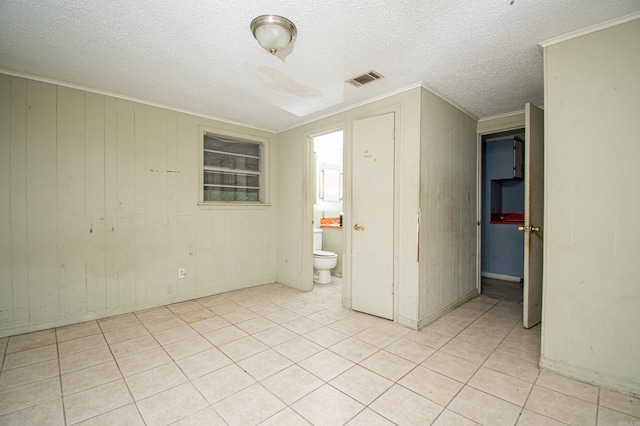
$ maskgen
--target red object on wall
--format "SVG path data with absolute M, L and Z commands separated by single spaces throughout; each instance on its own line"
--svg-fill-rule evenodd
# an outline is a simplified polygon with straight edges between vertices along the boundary
M 501 224 L 524 225 L 524 213 L 491 213 L 491 219 L 490 224 Z

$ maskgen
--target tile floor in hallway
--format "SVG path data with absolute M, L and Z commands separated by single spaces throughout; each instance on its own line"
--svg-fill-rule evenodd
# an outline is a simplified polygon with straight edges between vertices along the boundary
M 80 324 L 0 339 L 0 425 L 167 425 L 342 425 L 547 425 L 640 425 L 640 400 L 634 398 L 537 369 L 540 340 L 539 326 L 529 331 L 521 328 L 521 305 L 480 295 L 419 332 L 341 307 L 341 286 L 337 282 L 304 294 L 280 284 L 271 284 Z

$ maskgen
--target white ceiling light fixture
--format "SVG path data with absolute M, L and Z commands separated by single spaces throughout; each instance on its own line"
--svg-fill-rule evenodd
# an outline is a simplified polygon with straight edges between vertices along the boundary
M 295 38 L 297 34 L 296 26 L 289 20 L 283 17 L 276 15 L 263 15 L 256 18 L 251 22 L 250 27 L 253 34 L 259 44 L 273 55 L 279 50 L 286 48 Z

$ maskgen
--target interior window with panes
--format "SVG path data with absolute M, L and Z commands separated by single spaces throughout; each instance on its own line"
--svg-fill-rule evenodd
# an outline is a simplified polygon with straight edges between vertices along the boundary
M 258 203 L 262 202 L 262 157 L 263 143 L 244 141 L 205 133 L 204 139 L 203 189 L 204 193 L 203 202 L 243 202 Z

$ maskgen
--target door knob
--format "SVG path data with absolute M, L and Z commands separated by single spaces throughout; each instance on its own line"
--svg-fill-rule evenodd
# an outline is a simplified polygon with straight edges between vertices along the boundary
M 540 232 L 541 228 L 538 226 L 531 226 L 530 229 L 531 232 Z
M 364 227 L 356 223 L 354 226 L 354 230 L 358 231 L 359 230 L 364 230 Z
M 518 231 L 520 231 L 524 232 L 529 230 L 530 229 L 526 226 L 518 226 Z

